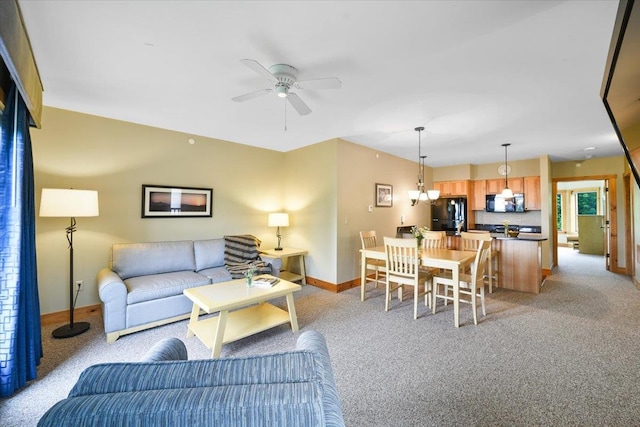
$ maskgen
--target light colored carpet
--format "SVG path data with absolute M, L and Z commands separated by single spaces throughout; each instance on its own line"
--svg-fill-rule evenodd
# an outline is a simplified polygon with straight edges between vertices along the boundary
M 550 425 L 637 425 L 640 410 L 640 295 L 628 277 L 605 272 L 603 257 L 578 254 L 569 248 L 561 248 L 561 265 L 545 283 L 541 295 L 526 294 L 499 289 L 487 297 L 487 315 L 474 327 L 469 306 L 461 306 L 461 328 L 454 329 L 452 306 L 441 307 L 435 316 L 420 304 L 418 320 L 412 320 L 413 300 L 394 301 L 389 312 L 384 312 L 383 288 L 369 291 L 367 300 L 361 303 L 359 287 L 336 295 L 308 286 L 295 295 L 301 331 L 312 329 L 322 332 L 327 339 L 346 423 L 350 426 L 472 425 L 477 426 Z M 169 336 L 181 337 L 187 345 L 190 358 L 209 358 L 209 351 L 195 338 L 185 339 L 186 321 L 123 337 L 107 346 L 100 318 L 91 318 L 92 328 L 88 333 L 68 340 L 55 340 L 49 336 L 54 326 L 43 329 L 45 356 L 39 369 L 39 378 L 10 399 L 0 400 L 0 423 L 4 426 L 32 426 L 54 402 L 64 398 L 83 369 L 94 363 L 114 361 L 136 361 L 159 339 Z M 228 357 L 293 349 L 297 337 L 285 325 L 223 347 L 222 357 Z

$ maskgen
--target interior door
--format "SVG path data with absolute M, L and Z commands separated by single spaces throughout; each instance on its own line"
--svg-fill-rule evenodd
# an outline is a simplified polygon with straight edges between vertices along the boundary
M 604 183 L 604 207 L 603 211 L 604 217 L 603 224 L 603 228 L 605 251 L 605 267 L 607 271 L 611 271 L 611 263 L 610 265 L 611 258 L 610 253 L 611 255 L 610 244 L 611 240 L 610 231 L 611 233 L 610 222 L 611 210 L 609 198 L 609 180 L 607 179 Z

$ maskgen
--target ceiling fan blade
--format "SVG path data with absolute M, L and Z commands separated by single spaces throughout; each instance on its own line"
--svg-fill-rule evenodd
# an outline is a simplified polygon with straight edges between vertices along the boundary
M 256 91 L 242 95 L 232 98 L 232 101 L 239 102 L 243 102 L 263 95 L 272 92 L 272 89 L 263 89 Z
M 257 73 L 265 78 L 269 81 L 274 84 L 278 84 L 278 80 L 276 77 L 257 61 L 250 59 L 242 59 L 240 62 Z
M 289 92 L 287 98 L 292 107 L 298 112 L 298 114 L 303 116 L 311 113 L 312 111 L 301 98 L 298 97 L 295 93 Z
M 324 78 L 308 80 L 299 81 L 295 83 L 295 86 L 301 89 L 337 89 L 341 88 L 341 82 L 338 78 L 334 77 L 330 77 L 328 78 Z

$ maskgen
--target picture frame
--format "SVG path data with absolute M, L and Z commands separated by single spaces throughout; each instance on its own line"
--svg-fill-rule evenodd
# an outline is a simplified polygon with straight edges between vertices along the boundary
M 142 203 L 141 218 L 147 218 L 208 217 L 212 217 L 212 198 L 213 188 L 182 187 L 144 184 L 142 187 Z
M 388 184 L 375 183 L 375 207 L 393 207 L 393 186 Z

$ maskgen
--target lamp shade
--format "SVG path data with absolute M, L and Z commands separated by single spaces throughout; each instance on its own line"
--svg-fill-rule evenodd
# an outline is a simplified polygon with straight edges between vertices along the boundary
M 289 215 L 286 213 L 270 213 L 268 217 L 268 226 L 273 227 L 288 227 L 289 225 Z
M 512 191 L 509 187 L 505 187 L 502 192 L 501 194 L 504 199 L 509 199 L 514 198 L 514 195 Z
M 91 190 L 61 189 L 55 189 L 43 188 L 42 191 L 39 216 L 44 217 L 90 217 L 99 215 L 98 196 L 97 191 Z

